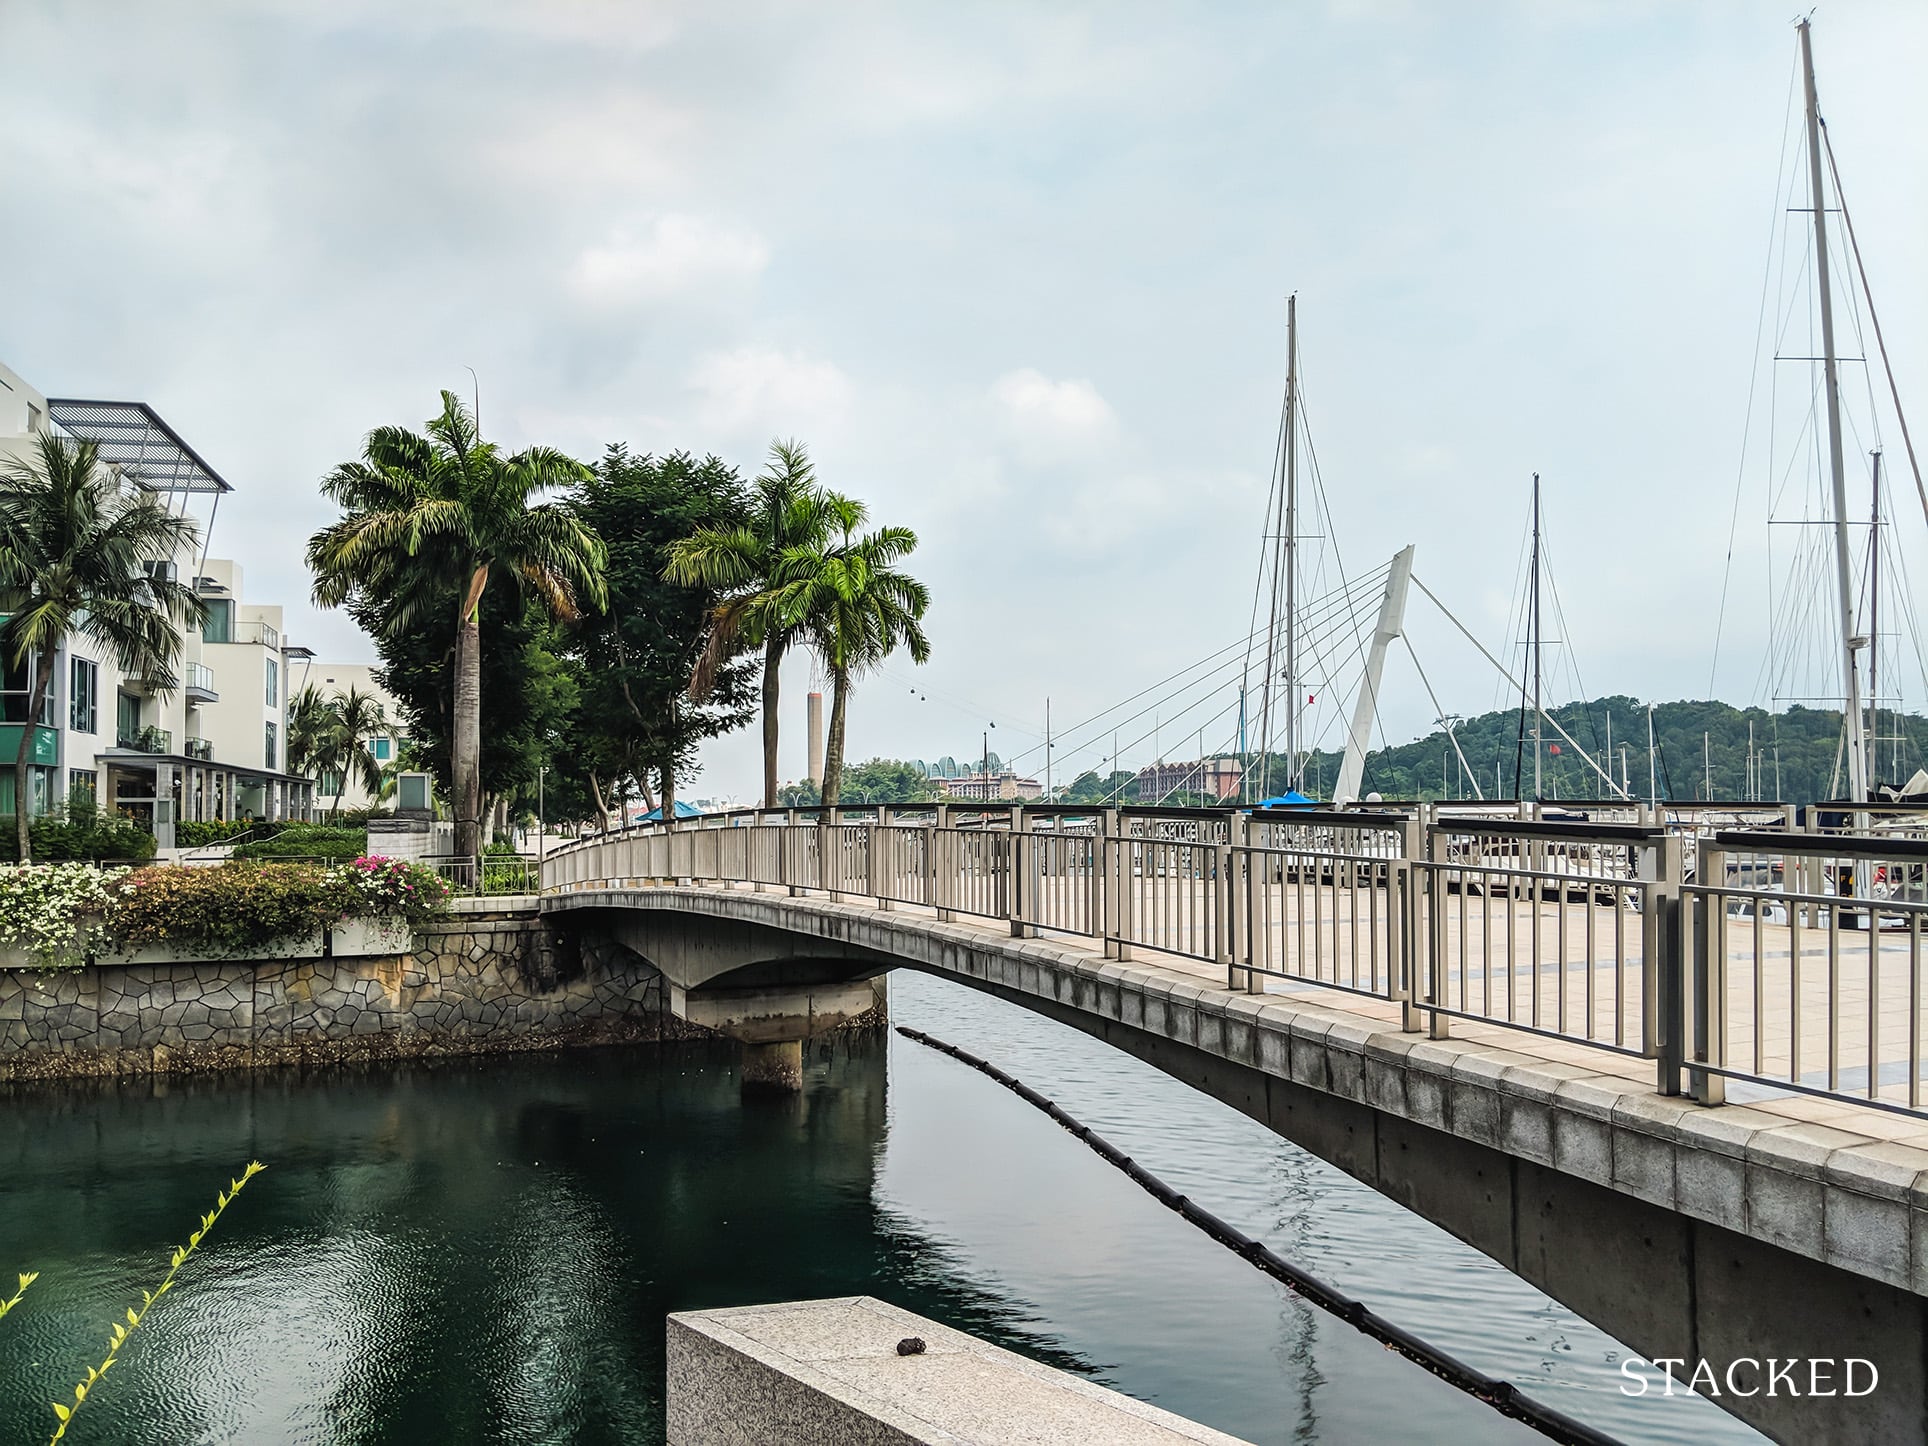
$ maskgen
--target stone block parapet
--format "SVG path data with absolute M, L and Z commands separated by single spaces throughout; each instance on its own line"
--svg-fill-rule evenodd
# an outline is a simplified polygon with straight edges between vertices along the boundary
M 801 1446 L 1173 1446 L 1246 1446 L 1234 1438 L 872 1298 L 854 1297 L 674 1314 L 669 1317 L 667 1337 L 666 1441 L 672 1446 L 759 1446 L 776 1440 Z

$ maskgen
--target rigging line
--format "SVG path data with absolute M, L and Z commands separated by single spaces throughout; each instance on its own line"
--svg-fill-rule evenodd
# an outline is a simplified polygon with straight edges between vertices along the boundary
M 1867 299 L 1868 310 L 1911 468 L 1924 511 L 1924 516 L 1928 518 L 1928 488 L 1924 485 L 1880 324 L 1840 180 L 1826 125 L 1822 121 L 1821 130 L 1836 198 L 1861 284 L 1860 290 Z
M 1792 101 L 1798 70 L 1797 60 L 1790 68 L 1788 95 L 1784 105 L 1784 131 L 1774 193 L 1775 213 L 1771 218 L 1763 271 L 1751 370 L 1734 495 L 1710 669 L 1709 696 L 1717 696 L 1715 683 L 1738 524 L 1738 518 L 1745 479 L 1748 442 L 1751 435 L 1751 422 L 1761 366 L 1761 343 L 1767 317 L 1769 285 L 1773 273 L 1774 241 L 1782 220 L 1780 204 L 1792 126 Z
M 1173 700 L 1195 689 L 1204 690 L 1174 716 L 1161 718 L 1154 728 L 1131 740 L 1130 746 L 1135 747 L 1154 736 L 1158 729 L 1175 722 L 1210 700 L 1224 683 L 1236 675 L 1221 661 L 1218 670 L 1190 679 L 1128 717 L 1113 722 L 1112 729 L 1139 721 L 1149 712 L 1165 707 Z M 1109 740 L 1100 732 L 1091 739 L 1069 746 L 1053 740 L 1059 757 L 1069 761 L 1085 756 Z M 1325 609 L 1328 615 L 1338 608 L 1336 601 Z M 1320 640 L 1319 634 L 1313 634 L 1312 645 L 1316 647 Z M 1013 761 L 1025 755 L 1015 755 Z
M 1060 757 L 1073 758 L 1091 751 L 1104 741 L 1103 734 L 1142 719 L 1145 714 L 1202 684 L 1215 688 L 1227 680 L 1227 668 L 1237 666 L 1237 659 L 1229 657 L 1240 645 L 1236 642 L 1167 677 L 1055 737 L 1052 745 Z M 1176 686 L 1123 719 L 1115 716 L 1123 709 L 1144 698 L 1155 689 L 1176 681 Z M 1321 599 L 1313 615 L 1314 622 L 1329 617 L 1341 604 L 1330 599 Z M 1079 741 L 1065 742 L 1088 728 L 1093 730 L 1092 735 Z M 1010 761 L 1018 761 L 1040 750 L 1034 748 L 1014 755 Z
M 1060 746 L 1063 738 L 1071 737 L 1088 729 L 1097 727 L 1120 710 L 1145 697 L 1157 689 L 1173 683 L 1189 674 L 1216 664 L 1220 666 L 1243 646 L 1246 640 L 1240 637 L 1148 685 L 1131 695 L 1068 727 L 1054 739 L 1054 747 Z M 1311 601 L 1301 614 L 1311 613 L 1315 618 L 1338 607 L 1332 593 Z
M 1273 520 L 1282 486 L 1282 460 L 1285 441 L 1284 430 L 1289 409 L 1283 403 L 1269 484 L 1262 530 L 1259 567 L 1255 575 L 1251 616 L 1241 680 L 1241 690 L 1249 688 L 1253 645 L 1258 630 L 1257 621 L 1259 599 L 1267 574 L 1269 560 L 1272 564 L 1271 616 L 1268 620 L 1267 673 L 1269 679 L 1272 642 L 1276 629 L 1278 575 L 1276 531 L 1267 532 Z M 1267 542 L 1272 544 L 1272 556 L 1268 559 Z M 1265 689 L 1269 703 L 1269 681 Z M 1267 708 L 1267 727 L 1270 722 Z
M 1564 614 L 1556 577 L 1550 563 L 1549 551 L 1543 539 L 1542 546 L 1542 569 L 1552 595 L 1555 615 L 1560 629 L 1560 651 L 1571 677 L 1571 686 L 1578 700 L 1589 700 L 1592 695 L 1586 690 L 1578 662 L 1578 650 L 1573 644 L 1570 628 Z M 1601 734 L 1591 708 L 1585 708 L 1583 714 L 1596 749 L 1601 748 Z
M 1549 724 L 1613 790 L 1623 798 L 1632 797 L 1587 752 L 1583 746 L 1569 734 L 1556 718 L 1540 707 L 1536 713 Z M 1491 665 L 1504 671 L 1504 667 L 1446 606 L 1415 574 L 1410 580 L 1474 646 Z M 1509 683 L 1516 681 L 1508 674 Z

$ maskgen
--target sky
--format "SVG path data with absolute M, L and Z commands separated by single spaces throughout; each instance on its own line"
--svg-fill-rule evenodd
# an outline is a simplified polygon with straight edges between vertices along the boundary
M 310 606 L 301 547 L 334 514 L 316 484 L 375 424 L 424 422 L 445 386 L 478 399 L 484 433 L 506 445 L 713 452 L 753 475 L 774 437 L 802 438 L 826 481 L 921 537 L 913 568 L 933 589 L 928 666 L 899 657 L 860 683 L 850 710 L 850 757 L 969 758 L 989 746 L 1038 773 L 1049 698 L 1059 782 L 1117 750 L 1128 765 L 1226 747 L 1237 737 L 1234 680 L 1193 708 L 1152 685 L 1247 635 L 1283 386 L 1285 295 L 1297 293 L 1304 412 L 1327 507 L 1312 514 L 1323 579 L 1366 574 L 1410 542 L 1416 574 L 1492 652 L 1514 660 L 1530 476 L 1543 476 L 1548 564 L 1560 601 L 1548 692 L 1761 700 L 1768 641 L 1767 486 L 1794 451 L 1749 443 L 1769 402 L 1802 392 L 1760 355 L 1771 238 L 1784 220 L 1793 10 L 1775 3 L 1355 0 L 1213 6 L 1026 4 L 173 3 L 1 0 L 0 358 L 48 394 L 147 400 L 237 488 L 220 509 L 213 551 L 243 560 L 251 600 L 283 603 L 291 636 L 332 660 L 373 660 L 348 618 Z M 1928 383 L 1928 91 L 1928 4 L 1832 0 L 1814 14 L 1819 91 L 1904 401 Z M 1505 702 L 1509 687 L 1418 593 L 1406 625 L 1426 678 L 1396 649 L 1381 690 L 1380 731 L 1394 742 Z M 686 793 L 749 796 L 758 776 L 755 729 L 712 743 Z M 801 775 L 807 656 L 788 666 L 781 774 Z M 1923 556 L 1923 510 L 1897 489 L 1897 556 Z M 1328 745 L 1349 698 L 1337 672 L 1308 729 Z M 1142 690 L 1156 717 L 1085 721 Z M 1891 420 L 1883 424 L 1891 478 L 1911 490 Z M 1928 680 L 1909 651 L 1904 674 L 1918 703 Z

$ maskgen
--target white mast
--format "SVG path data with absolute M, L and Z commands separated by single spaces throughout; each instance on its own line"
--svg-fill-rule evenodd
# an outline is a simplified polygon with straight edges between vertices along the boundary
M 1284 678 L 1287 700 L 1285 723 L 1289 788 L 1300 788 L 1299 755 L 1299 720 L 1296 623 L 1296 430 L 1296 293 L 1288 297 L 1288 344 L 1285 429 L 1284 561 L 1285 565 L 1284 599 L 1285 645 Z
M 1533 476 L 1532 521 L 1531 633 L 1533 652 L 1533 684 L 1534 798 L 1536 802 L 1542 799 L 1542 727 L 1541 723 L 1542 653 L 1540 591 L 1540 476 L 1535 472 Z
M 1403 635 L 1403 621 L 1411 573 L 1414 546 L 1409 545 L 1394 557 L 1390 567 L 1380 613 L 1370 645 L 1339 775 L 1331 801 L 1336 805 L 1357 801 L 1362 784 L 1365 755 L 1369 746 L 1388 645 Z
M 1842 651 L 1844 715 L 1850 798 L 1857 803 L 1867 801 L 1867 773 L 1857 654 L 1860 641 L 1854 632 L 1854 604 L 1849 545 L 1838 370 L 1835 347 L 1822 168 L 1822 146 L 1809 21 L 1798 22 L 1803 69 L 1810 186 L 1823 357 L 1836 568 Z

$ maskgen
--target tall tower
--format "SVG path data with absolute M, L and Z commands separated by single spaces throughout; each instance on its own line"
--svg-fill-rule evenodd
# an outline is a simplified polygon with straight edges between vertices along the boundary
M 824 778 L 825 748 L 823 710 L 823 696 L 821 691 L 813 689 L 807 697 L 808 778 L 820 787 Z

